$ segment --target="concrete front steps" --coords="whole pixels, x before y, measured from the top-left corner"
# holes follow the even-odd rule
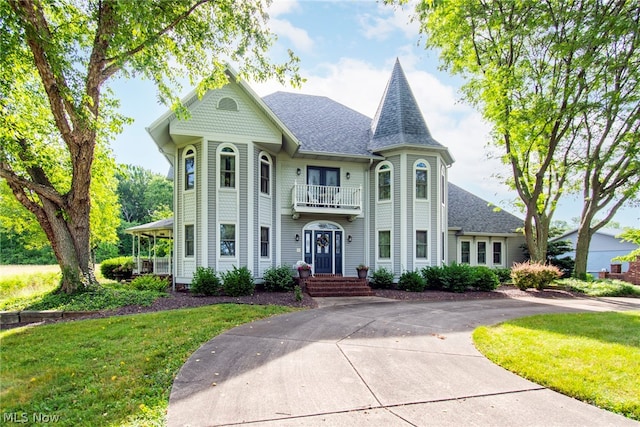
[[[337,297],[360,296],[374,296],[375,294],[367,284],[367,280],[354,277],[333,276],[329,275],[326,276],[318,275],[304,280],[307,293],[313,297]]]

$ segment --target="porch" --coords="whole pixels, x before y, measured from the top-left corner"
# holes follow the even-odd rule
[[[298,219],[301,213],[329,214],[336,215],[346,215],[350,221],[362,213],[362,187],[336,186],[301,184],[295,182],[291,195],[292,203],[292,212],[294,219]]]
[[[173,244],[173,218],[169,218],[129,228],[125,231],[133,236],[132,245],[132,254],[134,262],[133,275],[150,274],[165,276],[171,276],[173,273],[172,254]]]

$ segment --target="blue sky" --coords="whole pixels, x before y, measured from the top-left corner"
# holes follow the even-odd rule
[[[314,1],[274,0],[270,10],[270,27],[279,38],[270,53],[274,61],[283,60],[286,49],[291,48],[301,59],[301,73],[307,80],[300,91],[304,93],[327,96],[372,118],[375,112],[396,59],[400,60],[433,137],[448,147],[456,161],[449,172],[451,182],[515,214],[522,216],[513,205],[515,193],[502,184],[495,175],[509,171],[496,160],[489,158],[488,137],[489,127],[471,107],[460,101],[459,87],[463,83],[460,79],[438,70],[437,52],[425,50],[417,23],[410,23],[410,10],[381,5],[371,0],[351,1]],[[170,167],[144,129],[166,111],[167,107],[158,103],[155,90],[152,83],[138,80],[116,81],[112,86],[116,94],[121,100],[121,112],[135,120],[115,141],[112,146],[117,162],[138,165],[164,175]],[[580,215],[580,204],[575,199],[564,202],[554,218],[568,221]],[[639,226],[640,212],[627,208],[614,218],[624,226]],[[293,91],[292,87],[282,87],[274,81],[260,84],[249,83],[261,97],[279,90]]]

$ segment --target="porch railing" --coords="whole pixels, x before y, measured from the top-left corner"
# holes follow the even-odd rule
[[[330,186],[299,184],[296,183],[292,190],[292,203],[294,211],[302,208],[339,209],[356,210],[362,210],[362,187]]]
[[[168,275],[172,274],[172,265],[170,257],[158,257],[154,258],[142,257],[134,257],[134,274],[145,274]]]

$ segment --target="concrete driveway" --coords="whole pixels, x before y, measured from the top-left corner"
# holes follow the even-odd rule
[[[194,353],[179,372],[172,389],[168,412],[168,426],[225,426],[249,423],[254,426],[496,426],[639,426],[636,422],[559,394],[504,370],[484,358],[473,346],[470,333],[476,326],[493,324],[507,319],[541,313],[587,311],[640,310],[640,299],[609,298],[605,299],[506,299],[440,302],[404,302],[367,297],[343,299],[318,299],[321,308],[279,316],[237,327],[211,340]]]

